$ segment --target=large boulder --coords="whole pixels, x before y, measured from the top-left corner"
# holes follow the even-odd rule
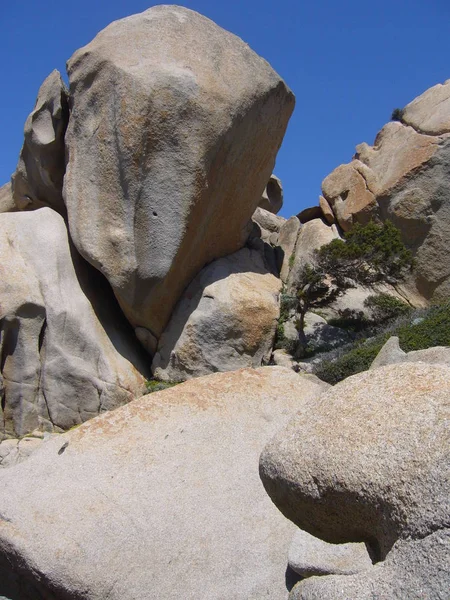
[[[62,431],[104,412],[121,405],[142,394],[145,374],[148,370],[142,359],[133,334],[122,315],[106,281],[80,257],[70,244],[63,218],[48,207],[36,211],[0,214],[0,330],[1,377],[0,442],[4,437],[17,438],[37,429]]]
[[[167,328],[161,337],[151,368],[157,378],[178,381],[218,371],[230,371],[245,367],[257,367],[269,360],[279,313],[278,298],[282,282],[268,271],[259,252],[245,248],[232,255],[215,261],[203,269],[190,284],[177,305]]]
[[[13,197],[16,208],[31,210],[45,206],[50,206],[64,215],[65,209],[62,195],[63,181],[65,170],[65,153],[64,138],[69,118],[69,106],[67,89],[58,71],[54,70],[45,80],[39,90],[35,106],[26,121],[24,129],[24,141],[16,171],[12,178]]]
[[[450,414],[450,370],[449,366],[412,363],[383,367],[353,376],[338,384],[315,401],[302,401],[298,414],[266,447],[261,457],[260,473],[267,491],[280,510],[301,528],[330,543],[364,542],[370,547],[374,560],[384,560],[397,540],[420,540],[449,526],[450,502],[449,486],[450,432],[448,421]]]
[[[236,251],[244,245],[249,232],[248,225],[271,173],[294,103],[294,96],[266,61],[259,57],[239,38],[225,31],[206,18],[186,8],[162,5],[113,23],[101,32],[86,46],[77,51],[68,62],[71,102],[71,115],[66,137],[68,161],[64,184],[64,193],[71,235],[82,256],[107,277],[127,318],[135,328],[140,328],[140,337],[152,336],[152,344],[161,335],[176,303],[186,286],[206,263]]]
[[[12,192],[11,183],[8,183],[0,187],[0,213],[8,212],[12,212],[16,210],[15,204],[13,199]]]
[[[392,336],[385,343],[369,368],[373,369],[392,364],[398,364],[404,362],[414,363],[419,362],[423,362],[429,364],[440,364],[450,366],[450,347],[441,346],[437,346],[419,350],[413,351],[406,353],[400,347],[398,336]]]
[[[281,515],[265,493],[258,476],[258,456],[265,443],[292,415],[304,398],[320,395],[320,387],[279,366],[212,375],[186,382],[171,389],[146,396],[49,441],[24,462],[0,473],[0,596],[33,600],[40,598],[166,600],[177,598],[220,600],[259,600],[287,598],[285,576],[287,549],[295,527]]]

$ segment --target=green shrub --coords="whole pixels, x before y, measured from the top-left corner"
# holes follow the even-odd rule
[[[369,324],[363,312],[347,308],[348,309],[338,310],[339,316],[328,320],[329,325],[343,329],[355,333],[363,331]]]
[[[333,385],[354,374],[368,370],[371,364],[379,352],[389,336],[385,335],[360,345],[356,347],[337,359],[332,361],[323,361],[315,368],[314,373],[322,380]]]
[[[404,115],[404,111],[405,112],[403,108],[395,108],[392,113],[391,116],[391,120],[394,121],[402,121]]]
[[[295,255],[296,254],[292,253],[289,259],[289,267],[291,270],[293,266],[295,261]]]
[[[405,352],[423,349],[435,346],[450,346],[450,302],[443,305],[430,307],[413,313],[409,311],[394,322],[385,327],[383,332],[368,341],[359,340],[350,348],[343,349],[343,353],[333,360],[324,360],[314,368],[314,372],[319,378],[329,383],[334,384],[354,374],[367,370],[388,338],[393,335],[398,335],[400,346]]]
[[[443,305],[431,307],[422,318],[413,319],[411,323],[399,327],[396,334],[399,338],[401,348],[406,352],[423,349],[435,346],[450,346],[450,302]]]
[[[364,306],[371,311],[373,320],[379,323],[383,323],[407,314],[413,309],[405,302],[397,298],[386,293],[380,293],[375,295],[370,295],[364,302]]]
[[[180,382],[167,382],[155,379],[150,379],[145,382],[148,394],[159,391],[167,389],[176,385]]]

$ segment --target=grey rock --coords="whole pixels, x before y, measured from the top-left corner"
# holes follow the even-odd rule
[[[384,562],[377,563],[374,567],[356,575],[333,575],[321,577],[313,577],[300,582],[295,586],[289,596],[289,600],[344,600],[348,599],[369,600],[376,598],[394,600],[448,600],[449,587],[450,528],[437,531],[422,539],[411,541],[398,541]]]
[[[260,474],[267,491],[280,510],[301,528],[330,543],[364,542],[370,547],[375,560],[383,560],[397,540],[422,538],[447,525],[450,512],[449,465],[450,430],[447,425],[450,407],[450,370],[448,366],[413,363],[387,366],[350,377],[332,388],[317,400],[302,402],[298,413],[285,429],[279,432],[261,454]]]
[[[268,271],[261,256],[257,251],[245,248],[232,255],[215,261],[203,269],[190,285],[176,307],[168,326],[161,337],[152,365],[153,374],[160,379],[178,381],[200,376],[217,371],[230,371],[249,366],[258,367],[269,359],[279,314],[278,297],[282,282]]]
[[[321,246],[329,243],[334,239],[340,237],[335,226],[330,226],[326,224],[320,219],[314,219],[301,226],[296,243],[294,257],[291,261],[292,264],[287,281],[287,288],[295,288],[299,279],[300,274],[305,264],[313,262],[315,250],[319,249]]]
[[[275,232],[278,233],[283,225],[286,223],[286,219],[278,216],[266,210],[262,209],[259,206],[255,211],[251,219],[256,222],[260,227],[271,233]]]
[[[320,576],[331,574],[339,574],[344,575],[357,573],[372,567],[372,561],[364,543],[334,544],[329,544],[313,536],[299,528],[295,533],[289,549],[288,562],[290,568],[303,577]]]
[[[300,227],[300,222],[297,217],[293,216],[283,224],[279,231],[278,240],[278,244],[281,248],[283,252],[283,258],[282,267],[280,273],[280,277],[285,284],[289,276],[290,269],[293,265],[295,248],[299,233]]]
[[[369,369],[375,369],[383,366],[405,362],[407,354],[400,348],[399,342],[399,338],[396,336],[391,336],[386,342],[383,346],[378,354],[372,363]]]
[[[0,439],[7,437],[18,438],[36,429],[60,431],[81,423],[105,410],[112,409],[142,394],[144,387],[144,374],[150,371],[141,357],[133,334],[119,310],[109,287],[101,275],[84,262],[70,244],[62,217],[49,208],[33,211],[0,214],[0,251],[2,270],[0,279],[1,333],[0,338],[2,405],[0,412]]]
[[[14,466],[29,457],[43,442],[43,440],[39,438],[29,437],[25,437],[21,439],[8,439],[0,442],[0,468],[4,468]]]
[[[24,131],[24,142],[17,167],[12,179],[12,187],[14,202],[17,209],[25,209],[29,210],[49,206],[65,215],[65,208],[62,196],[63,181],[65,170],[65,153],[64,138],[69,118],[68,94],[59,72],[55,69],[45,80],[39,90],[35,106],[26,121]]]
[[[438,135],[450,132],[450,79],[443,84],[438,84],[430,88],[407,105],[404,109],[402,117],[403,122],[413,127],[419,132],[431,135]]]
[[[233,253],[244,246],[249,233],[247,226],[270,176],[294,103],[294,95],[266,61],[259,57],[239,38],[225,31],[206,18],[183,7],[161,5],[111,24],[71,57],[68,63],[72,109],[66,140],[69,158],[63,186],[71,237],[82,256],[107,277],[131,326],[145,328],[159,339],[181,294],[196,274],[212,260]]]
[[[0,213],[9,212],[16,210],[14,200],[12,194],[11,183],[8,183],[0,187]]]
[[[435,347],[414,351],[407,353],[400,348],[398,337],[392,335],[383,346],[371,365],[369,369],[375,369],[385,365],[396,364],[406,362],[410,363],[421,362],[429,364],[440,364],[450,366],[450,347]]]
[[[283,205],[283,189],[281,181],[278,177],[272,174],[265,188],[260,202],[259,207],[272,213],[277,214],[281,209]]]
[[[42,598],[88,598],[92,600],[137,600],[185,598],[216,600],[256,600],[287,597],[285,578],[287,548],[295,527],[281,515],[265,493],[258,476],[258,456],[265,443],[290,418],[303,398],[320,394],[318,386],[279,366],[210,375],[142,398],[93,420],[42,445],[41,449],[17,467],[0,470],[0,596],[8,585],[23,600]]]

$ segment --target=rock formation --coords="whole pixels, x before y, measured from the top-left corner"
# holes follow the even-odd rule
[[[213,262],[202,270],[189,285],[174,311],[168,326],[161,338],[152,365],[153,374],[159,379],[178,381],[218,371],[231,371],[248,366],[257,367],[269,360],[279,313],[278,303],[281,281],[268,271],[261,256],[257,251],[245,248],[236,253]]]
[[[149,371],[117,306],[115,300],[102,277],[81,259],[70,245],[63,218],[47,207],[36,211],[0,214],[0,304],[1,410],[0,441],[6,437],[20,437],[36,429],[60,431],[81,423],[104,411],[121,405],[142,394],[144,389],[144,374]]]
[[[69,117],[68,94],[59,72],[55,69],[45,80],[40,88],[34,109],[26,120],[24,131],[24,142],[16,171],[12,178],[14,204],[19,209],[31,210],[45,206],[49,206],[62,214],[66,214],[62,196],[63,181],[65,170],[65,152],[64,139]]]
[[[278,177],[272,174],[265,188],[261,199],[259,205],[259,207],[272,213],[277,214],[281,209],[283,205],[283,189],[281,181]]]
[[[323,181],[320,205],[325,215],[327,200],[339,225],[344,231],[348,231],[355,222],[365,224],[371,219],[391,220],[401,230],[404,243],[414,251],[416,261],[413,294],[417,291],[427,300],[443,300],[450,294],[450,262],[448,258],[447,244],[450,234],[450,81],[443,85],[438,84],[414,100],[401,111],[401,120],[389,123],[379,132],[372,147],[364,143],[357,146],[354,159],[348,164],[339,166]]]
[[[206,263],[239,250],[244,245],[249,233],[247,226],[270,176],[294,103],[294,96],[276,73],[242,41],[199,14],[181,7],[156,6],[140,14],[112,23],[85,47],[77,51],[68,62],[71,102],[71,115],[66,138],[68,160],[64,189],[70,232],[75,245],[85,259],[104,274],[110,283],[132,327],[149,330],[145,337],[155,345],[185,287]]]
[[[386,562],[349,579],[314,578],[299,585],[292,598],[367,598],[375,580],[378,584],[377,593],[387,598],[411,598],[426,590],[425,597],[434,598],[433,590],[444,588],[449,573],[436,566],[429,581],[427,551],[436,556],[436,565],[443,565],[450,550],[448,536],[450,507],[448,489],[450,440],[448,427],[450,388],[450,370],[448,366],[413,363],[383,367],[348,378],[315,400],[302,402],[299,413],[265,448],[260,460],[260,473],[267,491],[280,510],[300,527],[315,536],[332,543],[365,542],[371,550],[374,560]],[[408,561],[417,563],[417,570],[408,566]]]
[[[290,371],[277,366],[206,376],[148,396],[96,418],[78,428],[49,441],[21,465],[0,471],[0,596],[30,600],[41,598],[80,598],[117,600],[158,598],[239,599],[284,598],[287,594],[285,584],[286,555],[295,527],[280,514],[265,493],[258,477],[258,455],[262,447],[293,413],[302,400],[320,395],[320,387]]]

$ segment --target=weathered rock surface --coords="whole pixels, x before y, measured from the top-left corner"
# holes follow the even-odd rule
[[[370,369],[375,369],[383,366],[405,362],[413,363],[418,362],[423,362],[429,364],[440,364],[450,366],[450,347],[438,346],[406,353],[400,348],[398,336],[391,336],[381,349],[377,356],[371,364]]]
[[[350,377],[332,388],[317,400],[301,402],[299,413],[267,446],[261,456],[260,473],[267,491],[280,510],[300,527],[313,535],[331,543],[367,542],[375,558],[382,561],[398,539],[420,539],[448,526],[450,513],[449,464],[450,369],[446,366],[415,363],[387,366]]]
[[[0,213],[9,212],[16,210],[16,209],[12,194],[11,184],[8,183],[0,187]]]
[[[354,575],[337,575],[321,577],[313,577],[298,583],[289,596],[289,600],[340,600],[344,599],[372,600],[376,598],[394,600],[447,600],[449,587],[449,577],[448,558],[450,554],[450,528],[432,534],[422,539],[411,541],[399,541],[384,561],[361,573]]]
[[[288,564],[294,571],[303,577],[320,576],[331,574],[340,574],[344,575],[357,573],[372,567],[372,561],[364,543],[334,544],[329,544],[313,536],[299,528],[295,533],[288,553]]]
[[[422,133],[433,135],[438,135],[446,133],[450,133],[450,79],[443,84],[438,84],[429,89],[406,106],[403,112],[402,121],[411,126]]]
[[[260,202],[259,207],[272,213],[277,214],[281,209],[283,205],[283,189],[281,181],[278,177],[272,174],[265,188]]]
[[[293,265],[295,247],[301,225],[297,217],[293,216],[286,221],[280,229],[277,242],[283,252],[283,260],[280,275],[281,280],[286,283],[290,270]]]
[[[266,368],[211,375],[142,398],[47,442],[25,462],[0,472],[0,595],[28,600],[42,598],[86,598],[90,600],[157,599],[166,600],[177,598],[253,600],[286,598],[285,570],[288,545],[296,528],[281,515],[265,493],[258,476],[258,457],[262,447],[307,397],[316,397],[320,391],[316,385],[281,367]]]
[[[152,365],[152,370],[157,378],[178,381],[218,371],[230,371],[245,367],[257,367],[269,359],[279,314],[278,297],[282,282],[268,271],[261,256],[257,251],[245,248],[232,255],[215,261],[203,269],[188,287],[177,306],[167,328],[161,338]]]
[[[320,206],[312,206],[314,207],[309,207],[302,210],[297,216],[300,222],[300,223],[304,224],[314,219],[318,219],[322,218],[322,212]]]
[[[313,262],[314,258],[314,252],[322,246],[329,243],[334,239],[340,236],[335,226],[329,226],[321,219],[314,219],[301,226],[299,232],[295,247],[294,258],[290,259],[291,263],[291,267],[287,281],[288,288],[295,287],[299,279],[300,274],[305,264]]]
[[[286,219],[278,216],[266,210],[262,209],[258,207],[253,214],[252,219],[261,229],[265,234],[261,237],[264,239],[270,240],[270,235],[274,233],[278,234],[283,225],[286,223]]]
[[[16,171],[12,179],[12,185],[14,202],[17,209],[25,209],[29,210],[49,206],[65,215],[65,209],[62,195],[63,181],[65,170],[65,153],[64,138],[69,118],[68,92],[59,72],[55,69],[45,80],[39,90],[35,106],[26,121],[24,129],[24,141]]]
[[[366,224],[378,214],[378,207],[375,197],[375,177],[367,166],[360,161],[355,160],[348,164],[337,167],[322,183],[322,194],[331,206],[339,224],[344,231],[349,231],[354,223]]]
[[[278,75],[241,40],[195,12],[177,6],[156,6],[144,12],[113,23],[97,35],[92,42],[75,53],[68,63],[72,112],[66,138],[68,161],[64,184],[64,193],[72,239],[81,254],[107,277],[126,316],[133,326],[147,329],[154,337],[159,338],[181,293],[203,266],[215,259],[235,252],[244,245],[249,232],[247,226],[270,176],[294,103],[294,96]]]
[[[326,199],[322,196],[319,196],[319,204],[324,220],[330,225],[334,224],[335,222],[335,217],[330,205]]]
[[[140,356],[132,333],[123,317],[107,284],[100,275],[84,262],[69,244],[63,218],[49,208],[32,211],[0,214],[0,302],[1,334],[0,339],[2,404],[1,411],[0,440],[6,437],[20,437],[36,429],[57,430],[67,429],[95,416],[101,412],[118,406],[142,394],[144,381],[142,373],[149,372]]]
[[[357,222],[364,224],[370,219],[391,220],[401,231],[404,243],[413,251],[416,260],[413,279],[407,282],[410,298],[418,294],[425,300],[443,300],[450,295],[450,261],[447,245],[450,234],[450,85],[448,80],[444,85],[438,85],[428,90],[405,107],[401,122],[391,122],[384,126],[377,136],[373,146],[364,143],[357,146],[354,159],[348,164],[339,166],[322,182],[323,194],[330,205],[341,228],[346,232]]]
[[[7,439],[0,443],[0,468],[4,468],[14,466],[29,457],[43,442],[42,438],[32,437],[25,437],[21,439]]]

